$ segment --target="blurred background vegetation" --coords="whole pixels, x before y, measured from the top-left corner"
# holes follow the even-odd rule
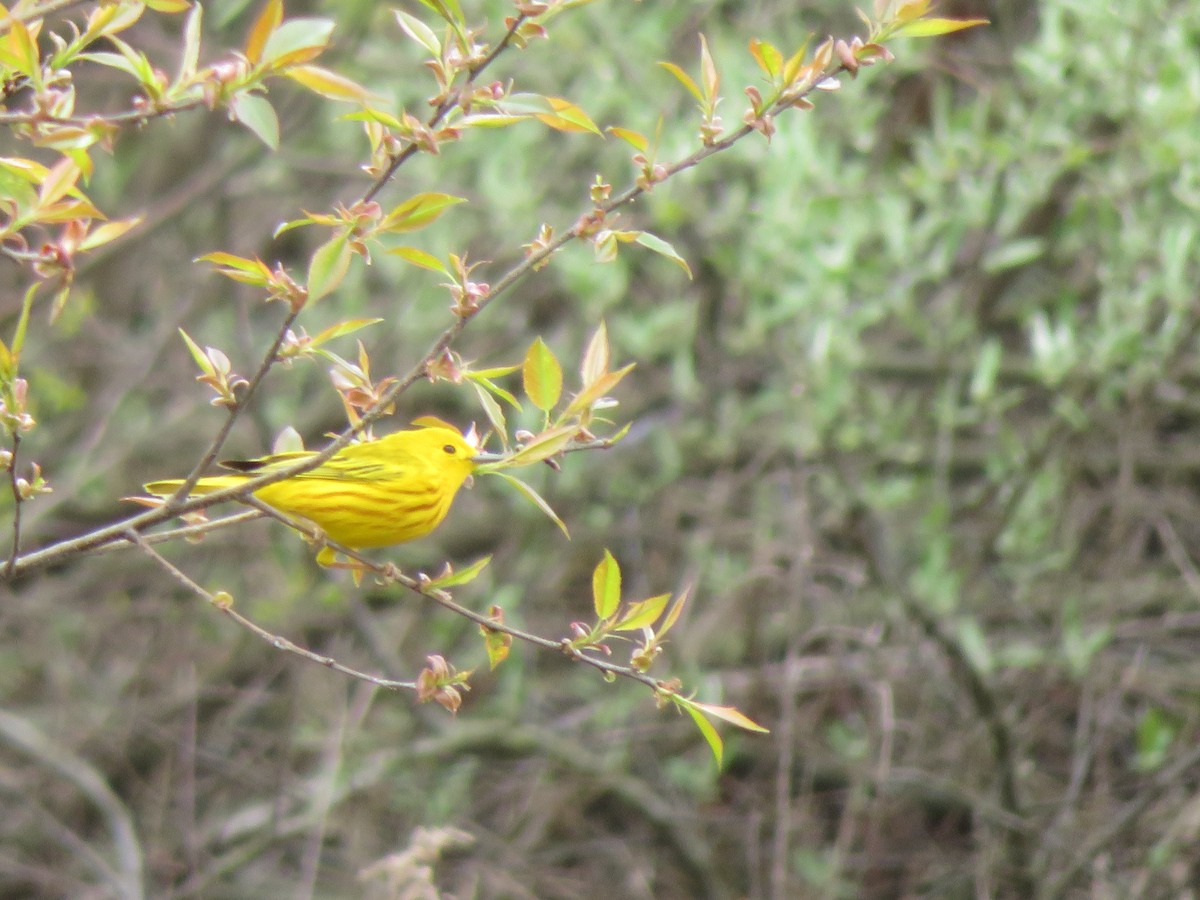
[[[511,622],[553,637],[590,610],[590,572],[606,546],[622,561],[628,597],[695,588],[662,662],[709,700],[734,704],[773,730],[769,736],[729,733],[721,772],[689,721],[655,710],[646,692],[520,646],[496,673],[480,671],[457,719],[277,653],[204,607],[131,550],[89,558],[2,589],[0,676],[0,891],[6,896],[107,896],[119,846],[139,845],[151,897],[419,897],[428,861],[439,889],[458,898],[1178,897],[1196,889],[1199,821],[1200,569],[1197,222],[1200,194],[1200,6],[1180,0],[1098,4],[1069,0],[957,0],[940,13],[991,18],[991,27],[894,47],[897,62],[868,70],[807,113],[781,117],[770,145],[757,137],[658,188],[622,220],[670,239],[697,277],[636,247],[605,266],[574,246],[471,325],[458,349],[484,366],[515,362],[538,334],[569,364],[603,317],[618,361],[639,364],[618,392],[630,437],[608,453],[576,454],[536,483],[572,528],[571,543],[522,500],[485,482],[463,496],[437,535],[394,553],[414,569],[496,554],[488,571],[459,595],[480,609],[498,602]],[[219,425],[176,329],[227,351],[241,373],[255,367],[281,314],[191,259],[215,249],[299,264],[317,237],[299,229],[271,242],[277,222],[361,194],[364,139],[339,108],[275,87],[285,146],[271,155],[247,132],[202,111],[148,124],[101,158],[89,192],[114,215],[147,211],[147,225],[88,264],[58,325],[38,328],[23,363],[39,404],[28,448],[55,486],[26,509],[29,547],[117,518],[145,479],[184,473]],[[550,41],[504,58],[494,75],[579,103],[599,124],[662,132],[663,160],[696,146],[694,103],[655,60],[696,68],[697,31],[705,33],[722,72],[726,124],[740,120],[743,86],[758,82],[747,39],[797,48],[809,33],[844,35],[860,27],[849,2],[598,2],[555,20]],[[292,533],[262,522],[168,552],[205,586],[229,590],[256,621],[351,665],[408,678],[435,651],[466,669],[484,662],[477,628],[400,595],[321,571]],[[527,125],[477,136],[406,168],[388,199],[434,189],[470,198],[419,238],[424,249],[510,264],[543,221],[565,228],[582,211],[595,172],[619,187],[633,180],[626,145]],[[449,319],[439,279],[381,256],[303,318],[308,333],[354,315],[386,319],[364,333],[376,376],[407,369]],[[385,4],[346,0],[288,5],[338,20],[332,66],[416,112],[430,88]],[[227,451],[257,455],[289,423],[313,444],[344,420],[326,371],[305,362],[274,372]],[[439,384],[406,393],[400,421],[432,413],[462,424],[483,417],[467,391]],[[240,46],[256,8],[215,3],[204,21],[208,47]],[[168,70],[181,19],[150,16],[136,38]],[[0,329],[11,332],[23,287],[12,267],[1,272]],[[124,104],[98,69],[88,101]],[[508,7],[487,4],[493,27]]]

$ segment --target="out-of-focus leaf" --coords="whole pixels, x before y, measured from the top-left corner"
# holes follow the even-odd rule
[[[598,620],[603,621],[609,619],[616,611],[620,601],[621,589],[621,573],[619,565],[608,549],[593,571],[592,582],[594,605]]]
[[[433,222],[449,207],[461,203],[466,202],[465,198],[443,193],[427,192],[416,195],[400,204],[383,217],[377,228],[382,232],[399,233],[415,231]]]
[[[231,98],[228,109],[233,118],[251,131],[271,150],[277,150],[279,146],[279,122],[273,107],[263,96],[243,92]]]
[[[80,251],[87,251],[111,242],[115,240],[139,224],[143,217],[138,216],[131,219],[108,222],[103,224],[89,233],[79,246]]]
[[[556,405],[561,395],[562,383],[562,369],[557,359],[539,336],[529,348],[523,364],[524,390],[537,408],[547,413]]]
[[[892,37],[929,37],[942,35],[978,26],[989,24],[989,20],[981,18],[959,20],[935,17],[922,19],[907,24],[892,33]]]
[[[395,255],[418,267],[429,270],[439,272],[446,275],[450,275],[449,271],[443,263],[435,257],[425,251],[411,247],[396,247],[388,249],[387,253]]]
[[[286,76],[314,92],[329,99],[340,101],[361,102],[369,96],[367,89],[350,79],[336,72],[314,65],[301,65],[287,69]]]
[[[723,741],[715,728],[693,704],[683,698],[674,696],[670,699],[687,711],[707,742],[714,757],[718,769],[722,766],[723,758]]]
[[[610,362],[610,353],[606,325],[602,320],[593,335],[586,349],[580,371],[583,386],[590,385],[607,373]]]
[[[308,62],[320,55],[328,44],[335,25],[333,20],[321,18],[297,18],[282,22],[270,35],[262,51],[262,63],[276,69]]]
[[[419,19],[401,10],[397,9],[393,11],[400,28],[414,41],[426,49],[435,58],[441,58],[441,44],[435,32]]]
[[[348,269],[352,252],[345,234],[337,234],[314,252],[309,266],[306,284],[309,300],[315,302],[333,291],[342,281]]]
[[[700,89],[692,78],[677,65],[672,62],[660,62],[657,64],[673,75],[692,95],[699,103],[704,104],[704,96]]]
[[[670,259],[682,268],[691,280],[692,276],[690,265],[677,252],[670,243],[648,232],[640,232],[636,239],[637,243],[653,251]]]
[[[561,415],[560,419],[579,413],[591,408],[596,402],[608,394],[636,365],[631,363],[621,369],[605,374],[589,384],[573,399],[565,411]]]
[[[492,557],[488,555],[478,560],[466,568],[455,571],[434,579],[426,584],[426,588],[437,588],[441,589],[463,585],[475,580],[478,576],[489,563]]]
[[[244,52],[248,60],[255,65],[261,62],[265,46],[272,33],[279,27],[283,18],[283,5],[282,0],[269,0],[252,26],[249,34]]]
[[[569,540],[570,536],[566,525],[545,500],[538,494],[536,490],[524,482],[504,472],[495,471],[488,473],[504,480],[509,483],[543,512],[549,518],[555,523]]]
[[[669,593],[649,598],[630,605],[629,609],[616,625],[614,630],[621,631],[634,631],[651,626],[661,615],[671,597]]]
[[[611,126],[607,130],[615,136],[623,140],[640,152],[645,152],[649,145],[648,139],[643,135],[632,130],[616,126]]]

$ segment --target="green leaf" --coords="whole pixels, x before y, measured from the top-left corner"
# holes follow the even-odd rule
[[[691,77],[678,66],[673,63],[660,61],[658,65],[672,74],[693,96],[699,103],[704,104],[704,95]]]
[[[369,319],[359,319],[347,320],[330,326],[324,329],[310,341],[309,346],[315,348],[333,339],[353,333],[365,327],[382,322],[383,318],[371,318]]]
[[[339,234],[332,238],[316,250],[310,262],[306,283],[309,301],[314,302],[329,294],[341,283],[348,269],[351,253],[346,234]]]
[[[702,33],[699,37],[701,50],[701,71],[705,97],[705,109],[715,109],[715,102],[719,91],[720,79],[705,37]]]
[[[556,405],[561,395],[562,383],[562,369],[557,359],[539,336],[529,348],[523,364],[524,390],[536,407],[547,414]]]
[[[205,353],[190,337],[182,328],[178,330],[198,367],[207,375],[214,375],[215,371],[211,361]]]
[[[393,11],[400,28],[414,41],[426,49],[435,58],[441,58],[441,44],[435,32],[419,19],[401,10],[397,9]]]
[[[988,19],[981,18],[960,20],[934,17],[916,20],[901,27],[892,33],[892,37],[928,37],[946,34],[990,23]]]
[[[251,63],[257,65],[261,60],[266,43],[274,31],[281,24],[283,17],[283,5],[282,0],[268,0],[263,9],[252,26],[247,41],[244,53]]]
[[[24,295],[20,314],[12,342],[11,351],[12,363],[14,370],[12,374],[15,375],[15,368],[22,352],[27,330],[28,323],[35,295],[40,286],[40,282],[34,282],[27,289]]]
[[[619,565],[610,552],[606,548],[603,558],[594,569],[592,583],[595,610],[599,620],[604,621],[610,618],[616,611],[620,601],[621,587],[621,573]]]
[[[524,482],[504,472],[496,471],[492,471],[484,473],[498,477],[509,483],[531,502],[558,526],[569,541],[570,535],[566,525],[544,499],[538,494],[536,490]]]
[[[262,61],[267,67],[278,68],[308,62],[320,55],[328,44],[335,25],[332,19],[303,17],[285,21],[270,34],[263,49]]]
[[[247,128],[271,150],[278,150],[280,136],[278,119],[272,105],[264,98],[256,94],[240,93],[230,99],[228,108],[232,117]]]
[[[783,58],[779,50],[770,43],[752,39],[749,45],[751,54],[772,83],[776,82],[783,68]]]
[[[478,380],[472,379],[470,384],[474,390],[488,420],[494,430],[500,435],[502,440],[506,440],[507,432],[507,425],[505,416],[501,407],[488,391]]]
[[[722,766],[723,742],[715,727],[694,706],[690,701],[686,701],[684,698],[672,695],[671,699],[688,712],[708,744],[713,755],[718,769]]]
[[[315,93],[334,101],[362,102],[370,95],[367,89],[350,79],[336,72],[314,65],[300,65],[287,69],[285,75]]]
[[[485,647],[488,658],[490,670],[493,670],[508,657],[512,641],[512,635],[481,625],[480,629],[485,641]],[[499,608],[494,606],[492,620],[498,622]]]
[[[610,353],[606,325],[602,320],[590,340],[585,352],[580,371],[583,386],[586,387],[607,374],[610,362]]]
[[[649,598],[630,605],[625,614],[613,628],[617,631],[634,631],[651,626],[661,615],[671,597],[669,593]]]
[[[79,245],[79,250],[84,251],[90,250],[115,240],[139,224],[143,219],[142,215],[130,219],[107,222],[90,232]]]
[[[465,198],[442,193],[426,192],[415,196],[397,206],[382,219],[377,229],[383,232],[400,233],[418,230],[433,222],[449,207],[461,203],[466,202]]]
[[[509,468],[531,465],[552,457],[557,454],[579,434],[579,426],[572,424],[551,429],[540,433],[514,454],[502,462],[491,464],[499,468]],[[482,470],[487,471],[489,467],[485,464]]]
[[[648,139],[639,133],[625,128],[614,126],[607,128],[610,133],[626,142],[640,152],[645,152],[649,145]]]
[[[478,576],[489,563],[492,557],[489,555],[478,560],[466,568],[446,574],[427,583],[425,588],[448,588],[463,585],[475,580]]]
[[[635,364],[631,363],[621,369],[605,374],[589,384],[575,397],[561,415],[560,419],[589,410],[593,407],[595,403],[604,397],[634,368]]]
[[[769,730],[750,719],[734,707],[724,706],[688,701],[707,716],[723,720],[745,730],[760,733],[769,733]]]
[[[677,252],[670,243],[648,232],[640,232],[636,239],[637,243],[671,260],[681,267],[691,280],[692,273],[688,264]]]
[[[387,253],[398,256],[408,262],[421,268],[442,273],[449,276],[450,272],[442,262],[428,252],[412,247],[403,246],[387,249]]]
[[[675,602],[668,611],[664,619],[660,624],[657,634],[660,639],[667,634],[678,619],[690,596],[691,586],[684,588]]]
[[[184,30],[183,51],[176,80],[176,85],[182,85],[188,81],[195,75],[199,58],[201,41],[201,25],[203,10],[202,6],[198,3],[192,7],[186,20]]]

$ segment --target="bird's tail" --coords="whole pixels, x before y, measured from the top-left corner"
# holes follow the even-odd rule
[[[228,487],[236,486],[246,481],[246,476],[242,475],[228,475],[201,478],[191,490],[191,495],[204,495]],[[151,482],[144,485],[144,490],[151,495],[162,496],[171,496],[184,483],[182,479],[172,479]]]

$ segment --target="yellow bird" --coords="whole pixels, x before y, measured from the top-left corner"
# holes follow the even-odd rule
[[[472,440],[447,425],[432,425],[394,433],[376,440],[348,445],[317,467],[256,490],[253,495],[280,512],[305,519],[320,528],[329,539],[354,549],[376,548],[406,542],[429,534],[443,521],[458,490],[489,454],[480,454]],[[315,456],[315,450],[273,454],[257,459],[221,463],[237,473],[201,478],[191,493],[201,495],[243,483],[255,477]],[[147,483],[144,490],[154,495],[171,496],[184,481],[175,479]]]

